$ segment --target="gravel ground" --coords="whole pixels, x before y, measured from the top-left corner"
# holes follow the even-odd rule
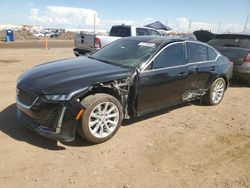
[[[44,49],[45,47],[45,38],[44,38],[40,40],[35,40],[17,41],[8,43],[2,42],[0,40],[0,49],[24,49],[28,48],[29,49],[35,49],[33,48]],[[48,47],[49,49],[56,48],[72,48],[71,52],[73,50],[73,46],[74,44],[73,40],[60,40],[50,39],[49,37],[47,45],[48,44],[47,48]],[[61,57],[59,56],[58,56],[59,58]]]
[[[116,135],[109,141],[99,145],[90,145],[77,137],[76,141],[70,144],[55,142],[39,136],[19,124],[15,116],[15,86],[17,77],[30,67],[48,61],[73,57],[72,48],[51,48],[50,50],[36,49],[0,49],[0,144],[0,185],[4,187],[95,187],[133,188],[142,187],[183,187],[187,188],[218,187],[241,187],[245,188],[250,186],[250,88],[236,84],[227,90],[225,97],[221,104],[214,107],[202,106],[195,102],[145,116],[131,121],[125,122]]]

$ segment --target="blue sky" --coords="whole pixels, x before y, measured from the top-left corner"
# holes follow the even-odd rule
[[[194,28],[203,27],[208,27],[215,31],[221,21],[222,28],[229,29],[231,27],[236,30],[240,30],[245,24],[247,14],[250,14],[250,0],[174,0],[170,1],[158,0],[143,1],[127,0],[122,1],[114,0],[45,0],[41,1],[1,0],[0,5],[0,24],[21,24],[23,23],[34,24],[38,23],[44,27],[49,26],[78,28],[76,27],[90,28],[93,21],[92,14],[93,10],[96,10],[97,20],[97,27],[100,29],[106,29],[113,24],[117,24],[121,22],[137,25],[141,25],[155,20],[159,20],[165,23],[168,19],[168,24],[178,30],[185,30],[190,19],[191,20]],[[60,10],[65,10],[63,14]]]

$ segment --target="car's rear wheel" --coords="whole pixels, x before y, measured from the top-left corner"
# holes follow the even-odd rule
[[[215,80],[208,91],[204,98],[204,102],[209,105],[215,105],[219,104],[222,100],[223,99],[226,88],[226,83],[224,79],[223,78],[219,78]]]
[[[106,94],[97,94],[86,97],[81,103],[87,108],[82,116],[81,125],[78,126],[78,134],[86,140],[92,143],[101,143],[106,141],[112,137],[118,130],[121,124],[122,118],[122,107],[119,101],[114,97],[110,95]]]

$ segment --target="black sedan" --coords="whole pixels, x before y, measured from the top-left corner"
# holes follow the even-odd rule
[[[229,84],[232,73],[232,65],[229,60],[213,48],[204,43],[179,39],[170,39],[163,37],[135,37],[117,40],[89,56],[47,63],[35,67],[20,76],[17,82],[17,118],[25,125],[34,130],[39,134],[52,139],[69,142],[74,140],[76,131],[86,140],[93,143],[101,143],[111,138],[118,130],[123,119],[128,119],[186,102],[199,99],[209,105],[216,105],[220,103]]]
[[[222,53],[224,55],[230,59],[234,64],[233,75],[236,77],[241,78],[248,82],[249,86],[250,84],[250,34],[242,33],[240,34],[223,34],[217,35],[207,43],[212,46]]]

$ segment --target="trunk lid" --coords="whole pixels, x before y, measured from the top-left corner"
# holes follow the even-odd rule
[[[202,42],[207,42],[216,36],[216,34],[214,34],[208,31],[204,30],[197,30],[199,31],[194,31],[193,34],[195,35],[196,39]]]
[[[248,49],[240,48],[230,47],[216,46],[212,46],[215,48],[225,56],[229,58],[235,65],[240,65],[244,63],[246,59],[247,55],[248,56],[249,51]]]
[[[83,49],[87,51],[92,51],[94,47],[94,44],[95,34],[76,34],[74,39],[74,43],[76,48]]]

